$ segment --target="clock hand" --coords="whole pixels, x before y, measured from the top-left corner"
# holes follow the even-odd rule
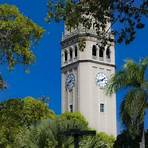
[[[105,78],[101,79],[98,79],[97,82],[100,82],[104,80]]]
[[[66,84],[68,85],[70,81],[71,80],[67,79]]]
[[[100,80],[102,81],[106,78],[104,77],[104,78]]]

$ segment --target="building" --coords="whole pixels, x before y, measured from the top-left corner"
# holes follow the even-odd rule
[[[81,112],[88,121],[89,122],[89,126],[95,129],[99,132],[104,132],[110,135],[116,136],[116,93],[111,96],[107,96],[104,88],[108,81],[111,75],[115,73],[115,54],[114,45],[109,49],[103,50],[96,45],[100,43],[95,32],[93,29],[87,30],[80,28],[74,30],[70,32],[65,29],[61,44],[62,44],[61,56],[62,62],[61,60],[62,88],[62,112],[68,111],[73,112]],[[85,39],[85,43],[84,49],[80,49],[80,40]]]

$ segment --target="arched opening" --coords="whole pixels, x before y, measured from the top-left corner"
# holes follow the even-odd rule
[[[73,52],[71,47],[70,49],[70,60],[72,60],[73,56]]]
[[[104,49],[102,48],[100,48],[99,53],[99,57],[103,58],[104,56]]]
[[[68,54],[66,50],[64,54],[65,58],[65,63],[68,59]]]
[[[78,49],[76,45],[75,47],[75,57],[77,57],[78,53]]]
[[[107,48],[106,52],[106,56],[109,60],[110,58],[110,53],[111,53],[109,48]]]
[[[92,56],[97,56],[97,49],[95,45],[93,45],[92,50]]]

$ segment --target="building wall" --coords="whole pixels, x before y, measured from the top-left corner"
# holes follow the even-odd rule
[[[80,63],[79,66],[79,83],[78,81],[79,87],[78,89],[79,93],[78,99],[79,101],[79,110],[86,118],[89,121],[90,127],[97,129],[99,131],[105,132],[111,135],[116,135],[116,98],[114,93],[112,96],[107,96],[105,90],[106,89],[100,89],[98,85],[97,87],[96,81],[96,77],[97,73],[102,72],[106,74],[109,77],[111,73],[114,73],[114,68],[112,68],[108,66],[100,65],[92,63]],[[104,112],[100,112],[100,104],[104,104]]]
[[[109,79],[111,75],[115,73],[115,60],[114,45],[112,46],[111,51],[111,58],[107,59],[106,55],[106,51],[104,51],[104,57],[102,58],[99,57],[99,49],[97,45],[97,56],[92,56],[92,49],[93,45],[99,44],[99,43],[96,37],[87,36],[85,37],[86,41],[86,46],[84,50],[84,51],[77,50],[79,51],[78,52],[77,57],[74,57],[74,53],[75,47],[76,45],[78,48],[78,44],[76,40],[68,40],[64,42],[66,43],[67,41],[67,47],[66,44],[63,46],[61,54],[62,58],[62,108],[62,112],[69,111],[69,104],[73,104],[73,111],[80,111],[85,117],[88,121],[90,126],[98,131],[105,132],[110,135],[112,135],[116,136],[116,95],[114,94],[111,96],[107,96],[105,93],[105,89],[99,88],[96,83],[96,77],[97,73],[101,72],[105,74],[108,78]],[[68,91],[65,86],[66,77],[72,72],[75,76],[75,84],[72,90],[73,91]],[[64,54],[66,50],[68,53],[68,60],[64,62]],[[70,60],[69,51],[71,48],[73,51],[73,58],[71,59]],[[100,104],[104,104],[104,112],[100,112]]]

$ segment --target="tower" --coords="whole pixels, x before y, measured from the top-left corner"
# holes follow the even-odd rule
[[[86,118],[89,123],[89,126],[95,129],[99,132],[104,132],[110,135],[116,136],[116,93],[111,96],[107,96],[104,88],[108,81],[111,75],[115,73],[115,56],[114,45],[112,45],[110,49],[103,50],[96,45],[100,42],[99,41],[95,32],[93,29],[87,30],[80,28],[74,30],[70,32],[65,29],[65,32],[62,39],[61,46],[62,44],[61,57],[62,61],[61,62],[62,86],[62,112],[68,111],[73,112],[80,112]],[[83,50],[78,48],[80,48],[79,42],[82,38],[85,39],[85,46]]]

